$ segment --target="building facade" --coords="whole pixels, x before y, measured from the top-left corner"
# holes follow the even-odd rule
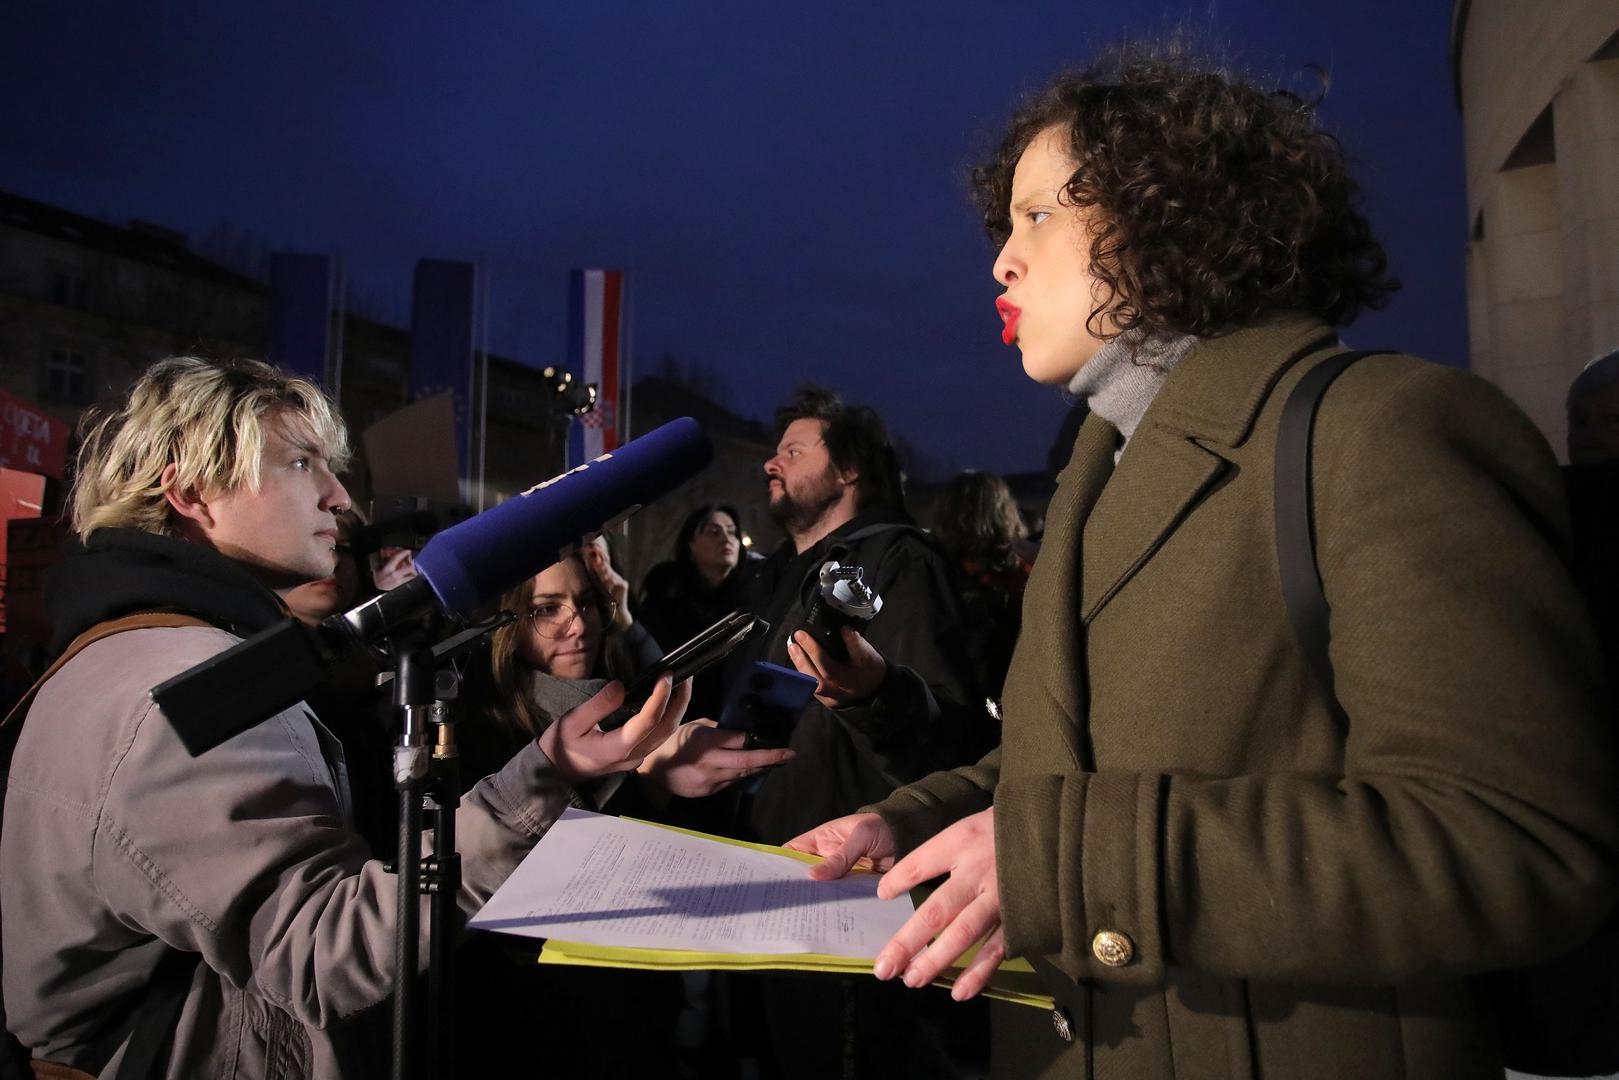
[[[1534,420],[1566,461],[1565,397],[1570,382],[1589,360],[1619,346],[1619,0],[1457,0],[1453,8],[1451,47],[1453,73],[1464,126],[1470,239],[1466,255],[1471,369],[1500,385]]]
[[[193,251],[183,234],[144,222],[117,225],[0,191],[0,389],[33,403],[73,429],[86,407],[116,400],[152,361],[174,354],[265,357],[270,343],[274,294],[265,282]],[[781,536],[764,514],[763,466],[775,443],[767,426],[739,417],[688,386],[652,377],[636,383],[633,437],[678,416],[696,416],[715,441],[715,463],[699,477],[638,513],[618,539],[623,569],[635,583],[651,565],[670,556],[677,528],[690,508],[708,501],[734,502],[741,510],[745,530],[767,551]],[[569,418],[550,380],[537,368],[491,354],[487,367],[487,388],[476,386],[473,401],[486,407],[482,451],[472,450],[470,507],[493,506],[564,470]],[[434,494],[403,481],[373,489],[364,432],[410,403],[410,330],[348,312],[340,315],[342,363],[335,396],[352,433],[356,459],[344,479],[357,506],[395,507],[399,498]],[[412,456],[457,454],[447,427],[441,432],[416,431]],[[46,500],[49,514],[65,495],[62,483],[52,480]]]
[[[268,353],[273,296],[266,283],[194,252],[183,234],[145,222],[115,225],[12,194],[0,193],[0,388],[38,404],[71,427],[89,405],[116,400],[152,361],[173,354],[264,357]],[[566,419],[553,407],[553,395],[539,371],[509,359],[490,356],[488,376],[484,505],[492,505],[562,470]],[[338,399],[347,423],[356,435],[408,403],[410,336],[408,330],[349,313],[342,316],[342,369]],[[358,459],[346,480],[360,506],[371,497],[362,438],[354,439]]]

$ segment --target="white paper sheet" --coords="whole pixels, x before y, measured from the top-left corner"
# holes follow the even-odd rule
[[[876,898],[877,874],[855,874],[830,883],[809,879],[805,862],[610,816],[568,809],[469,924],[476,928],[600,945],[749,954],[808,953],[871,959],[914,911],[908,896],[886,901]]]

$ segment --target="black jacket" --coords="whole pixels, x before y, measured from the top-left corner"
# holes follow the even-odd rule
[[[777,844],[807,829],[882,798],[897,787],[935,770],[974,761],[994,741],[967,659],[960,606],[939,546],[899,507],[869,507],[801,555],[786,543],[761,566],[751,594],[751,610],[770,621],[772,630],[726,666],[733,679],[757,658],[791,668],[785,643],[802,624],[822,566],[829,557],[864,568],[864,580],[883,598],[883,606],[864,634],[889,663],[889,675],[873,701],[861,706],[831,711],[813,701],[798,722],[790,744],[798,756],[767,774],[743,810],[747,832]]]
[[[97,623],[140,611],[169,610],[194,615],[245,638],[288,617],[284,604],[240,564],[206,546],[135,529],[104,527],[93,532],[85,545],[72,544],[67,557],[47,574],[45,603],[53,634],[53,651],[61,652],[75,637]]]

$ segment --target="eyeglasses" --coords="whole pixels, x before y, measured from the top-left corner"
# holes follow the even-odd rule
[[[587,600],[579,607],[559,602],[546,602],[530,609],[525,616],[530,621],[541,636],[550,639],[560,638],[568,632],[576,617],[583,621],[592,615],[602,617],[605,604],[598,598]]]

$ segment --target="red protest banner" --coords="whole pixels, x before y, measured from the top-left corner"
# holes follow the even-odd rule
[[[69,432],[68,425],[50,415],[41,407],[19,396],[0,390],[0,466],[59,478],[63,476]]]
[[[37,519],[42,512],[46,478],[41,475],[0,467],[0,633],[6,630],[6,602],[9,598],[7,570],[9,566],[8,549],[9,521],[16,519]]]
[[[36,518],[14,518],[4,524],[7,535],[6,548],[4,615],[8,637],[18,635],[43,643],[50,640],[50,626],[44,611],[44,580],[46,571],[63,557],[69,534],[68,524],[58,517]]]

